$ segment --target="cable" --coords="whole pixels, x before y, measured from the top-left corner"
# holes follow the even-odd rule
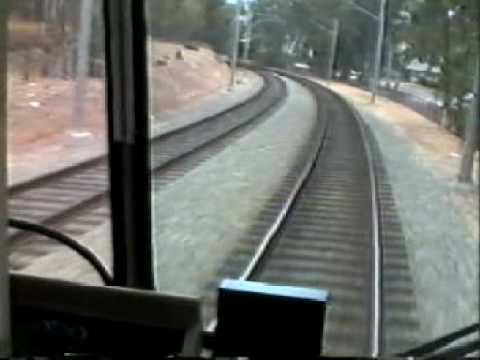
[[[450,348],[439,352],[430,357],[425,357],[425,360],[431,360],[452,359],[461,359],[468,355],[472,354],[480,350],[480,340],[473,340],[465,344]]]
[[[45,226],[18,219],[9,218],[8,222],[8,226],[22,230],[39,234],[53,239],[70,248],[91,264],[92,266],[98,273],[106,285],[110,286],[113,285],[113,278],[107,267],[103,262],[92,250],[66,235]]]
[[[462,338],[479,331],[480,329],[480,323],[476,323],[451,333],[427,343],[419,346],[406,352],[396,355],[402,357],[407,357],[411,356],[418,357],[427,355],[439,350],[456,341]]]

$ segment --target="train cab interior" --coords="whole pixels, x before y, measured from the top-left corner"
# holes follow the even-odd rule
[[[224,131],[242,146],[241,138],[253,125],[236,125],[234,120],[244,117],[269,117],[290,101],[289,96],[313,93],[296,102],[312,108],[310,117],[321,122],[309,132],[318,152],[330,149],[328,139],[334,135],[333,125],[323,125],[324,119],[348,118],[360,139],[369,136],[362,125],[357,125],[358,114],[324,84],[313,84],[309,78],[309,66],[300,62],[284,71],[276,64],[270,67],[258,66],[247,58],[250,44],[234,47],[227,61],[209,47],[188,39],[198,28],[185,35],[178,30],[178,40],[152,39],[155,27],[168,34],[169,26],[155,25],[156,10],[170,11],[164,0],[81,0],[74,6],[70,0],[42,1],[51,22],[69,19],[63,30],[63,51],[69,46],[68,33],[77,31],[93,41],[84,47],[93,61],[82,63],[82,45],[72,52],[76,84],[69,84],[68,61],[53,64],[55,58],[63,59],[50,43],[33,55],[22,54],[24,37],[13,34],[31,31],[32,43],[39,42],[34,32],[46,30],[47,38],[57,39],[54,29],[38,27],[27,15],[36,5],[14,5],[15,1],[0,1],[0,359],[73,358],[136,358],[146,356],[160,359],[259,358],[323,359],[349,353],[349,343],[342,340],[343,333],[356,333],[348,319],[336,326],[340,345],[328,331],[332,301],[338,299],[335,284],[318,287],[262,280],[262,255],[269,252],[268,243],[261,243],[253,255],[229,247],[239,261],[248,254],[247,264],[239,277],[225,276],[201,284],[209,289],[206,295],[197,290],[200,275],[213,273],[212,265],[198,266],[197,257],[225,260],[214,243],[205,251],[189,248],[188,239],[170,231],[173,226],[188,228],[200,238],[210,236],[182,219],[165,216],[173,209],[206,222],[209,206],[218,196],[199,181],[197,194],[182,189],[184,200],[204,196],[203,212],[198,215],[178,198],[154,195],[162,186],[177,190],[184,179],[169,180],[185,168],[193,168],[215,156],[209,154],[227,154],[227,136],[211,149],[206,141],[193,149],[192,141],[181,133],[193,124],[187,117],[197,111],[212,122],[210,128],[198,129],[199,138],[226,120],[234,125]],[[377,301],[357,317],[373,317],[377,328],[370,331],[358,357],[439,358],[446,356],[462,356],[479,350],[478,339],[456,347],[450,345],[460,339],[472,337],[478,330],[478,323],[425,343],[412,342],[404,350],[386,354],[382,351],[381,319],[376,316]],[[55,114],[62,116],[68,112],[60,107],[72,98],[92,105],[73,105],[71,129],[68,124],[59,131],[68,138],[66,145],[47,144],[45,153],[35,147],[43,144],[17,134],[36,131],[33,140],[48,125],[20,126],[10,120],[22,113],[49,119],[49,124],[56,124]],[[211,164],[208,180],[226,192],[237,193],[237,200],[225,200],[215,214],[235,207],[248,209],[241,199],[241,188],[229,188],[222,176],[237,174],[234,169],[213,171],[229,161],[227,157]],[[18,41],[18,64],[46,56],[48,65],[38,71],[53,74],[43,89],[58,100],[38,96],[40,84],[34,70],[27,75],[19,65],[18,79],[8,75],[17,64],[12,50]],[[210,108],[190,105],[203,96],[214,104],[214,81],[221,82],[226,105],[210,105],[218,113],[206,116]],[[175,106],[183,101],[185,109],[179,116],[181,127],[155,122],[157,108],[167,107],[165,118],[173,117]],[[31,250],[42,241],[61,250],[34,265],[24,265],[38,250]],[[188,62],[190,58],[210,83],[187,95],[181,81],[199,83]],[[219,242],[242,229],[243,224],[227,223],[215,226],[222,231],[209,243]],[[46,203],[45,196],[56,197],[69,208],[61,214],[45,214],[58,205]],[[238,1],[219,1],[213,14],[228,14]],[[88,234],[89,244],[73,231],[93,223],[100,229]],[[310,169],[297,171],[302,182],[322,160],[309,154]],[[242,56],[237,77],[228,78],[232,60]],[[57,276],[65,262],[75,264],[69,276]],[[222,20],[233,34],[239,31],[240,14],[236,22]],[[157,238],[170,236],[178,243],[156,245]],[[12,258],[10,243],[15,241],[23,255]],[[172,271],[166,265],[177,255],[183,261]],[[176,86],[163,86],[162,81],[177,76],[180,80]],[[106,249],[95,240],[107,232],[109,243]],[[313,99],[328,99],[328,107],[316,107]],[[300,116],[304,111],[294,107],[285,117]],[[172,16],[171,21],[194,22],[194,18]],[[94,153],[78,167],[75,163],[88,152]],[[366,149],[365,163],[372,160],[374,149]],[[238,91],[243,100],[237,104],[230,100]],[[172,155],[180,142],[185,147],[180,155]],[[31,164],[36,162],[39,175],[31,176]],[[374,177],[372,165],[360,175]],[[293,207],[296,201],[291,195],[283,201]],[[366,196],[369,210],[379,205]],[[16,98],[24,100],[24,105],[9,105]],[[181,268],[193,267],[187,279]],[[283,222],[290,210],[285,210],[277,222]],[[279,19],[269,20],[269,26],[279,26]],[[25,204],[28,193],[37,203]],[[54,176],[66,178],[51,186]],[[204,33],[214,43],[217,34]],[[79,218],[75,224],[66,224],[66,219]],[[288,137],[296,138],[291,128],[287,128]],[[374,234],[375,221],[366,232]],[[302,191],[303,183],[299,182],[294,191]],[[101,191],[88,192],[100,183]],[[64,88],[71,98],[61,98]],[[335,346],[343,347],[338,353],[330,350]],[[81,81],[82,73],[93,80]],[[42,268],[52,274],[43,277]],[[269,161],[283,162],[282,156]],[[53,108],[42,111],[48,102]],[[330,77],[334,76],[332,57]],[[162,146],[171,148],[162,154]],[[82,182],[89,175],[91,183]],[[79,280],[87,272],[86,281]]]

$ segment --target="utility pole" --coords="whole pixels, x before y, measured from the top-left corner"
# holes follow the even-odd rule
[[[380,11],[378,19],[378,23],[379,29],[378,34],[376,51],[375,58],[374,80],[373,82],[371,92],[372,92],[371,103],[374,104],[376,100],[377,90],[378,92],[378,86],[381,68],[382,52],[383,48],[385,21],[386,0],[381,0],[380,5]]]
[[[336,51],[338,42],[339,32],[339,20],[334,18],[333,23],[333,29],[332,33],[331,46],[329,62],[328,67],[328,80],[330,87],[333,76],[333,70]]]
[[[478,148],[479,140],[480,116],[480,98],[479,100],[480,92],[480,55],[477,55],[477,58],[475,68],[475,75],[473,87],[473,91],[474,97],[472,101],[471,116],[470,120],[466,124],[464,149],[460,167],[460,171],[458,177],[458,181],[465,183],[472,183],[473,179],[473,169],[474,155]]]
[[[393,77],[392,73],[393,69],[394,51],[392,23],[390,21],[390,3],[387,3],[386,9],[387,8],[387,12],[386,19],[388,26],[385,32],[386,32],[386,37],[387,41],[386,48],[388,49],[387,58],[387,75],[389,83],[389,87]]]
[[[389,80],[390,81],[391,81],[393,77],[392,74],[393,68],[393,64],[394,50],[392,46],[391,40],[390,40],[388,48],[387,68],[387,72]]]
[[[251,43],[252,39],[253,27],[253,12],[251,7],[249,3],[247,2],[245,3],[244,4],[246,13],[245,20],[246,27],[243,44],[243,48],[242,59],[246,61],[247,60],[249,59]]]
[[[249,59],[251,43],[253,30],[253,15],[249,13],[248,18],[247,25],[243,50],[243,54],[242,57],[245,61]]]
[[[233,25],[234,23],[234,35],[232,44],[231,59],[231,70],[230,87],[231,91],[235,85],[235,80],[237,67],[238,53],[239,42],[240,34],[240,13],[241,1],[237,0],[235,7],[235,15]]]

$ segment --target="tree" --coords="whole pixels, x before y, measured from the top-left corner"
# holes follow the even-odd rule
[[[328,0],[321,2],[306,0],[295,0],[287,2],[270,0],[262,0],[252,4],[254,27],[252,53],[256,61],[273,66],[287,66],[297,60],[308,62],[318,68],[322,67],[326,69],[330,36],[318,27],[333,27],[326,12],[332,13],[336,2]],[[316,55],[312,58],[309,56],[312,52]]]
[[[225,6],[225,0],[207,0],[205,6],[205,26],[200,35],[202,40],[211,45],[216,51],[223,53],[227,53],[230,45],[229,39],[232,34],[231,33],[232,26],[231,25],[233,10]]]
[[[149,33],[152,37],[166,41],[187,42],[196,41],[208,44],[218,52],[225,53],[230,45],[231,35],[231,22],[233,18],[233,7],[227,5],[224,0],[147,0],[147,13]]]
[[[404,54],[406,60],[417,58],[425,61],[432,66],[438,66],[441,70],[439,87],[439,92],[442,96],[446,116],[444,118],[443,125],[460,135],[464,132],[465,115],[461,100],[471,89],[472,76],[470,72],[462,69],[473,69],[477,44],[476,38],[478,30],[474,9],[479,3],[475,0],[410,0],[405,3],[405,9],[410,15],[411,20],[408,25],[404,27],[398,37],[408,45],[408,49]]]
[[[480,6],[477,2],[475,11],[477,30],[476,42],[477,48],[475,72],[475,79],[473,88],[473,92],[476,96],[472,102],[471,118],[466,127],[465,138],[465,142],[461,164],[458,179],[460,182],[471,183],[473,179],[472,172],[473,174],[474,154],[479,148],[480,116],[480,98],[479,100],[480,92]]]
[[[345,75],[352,69],[363,72],[367,76],[373,69],[373,57],[379,23],[367,15],[361,13],[346,0],[293,0],[289,1],[267,0],[258,0],[253,3],[254,11],[260,13],[280,18],[286,22],[284,26],[269,22],[256,28],[255,32],[260,34],[253,46],[253,52],[257,59],[261,57],[262,61],[270,64],[274,62],[279,63],[280,58],[287,58],[287,63],[300,59],[308,63],[320,74],[327,74],[331,35],[323,29],[333,27],[332,19],[338,18],[340,22],[340,33],[334,67]],[[365,0],[357,0],[355,3],[373,13],[378,13],[379,1]],[[390,11],[395,17],[405,0],[394,0]],[[281,48],[293,50],[293,53],[285,53]],[[315,55],[311,58],[306,54],[312,54],[312,50]]]
[[[478,147],[479,138],[478,83],[480,44],[480,3],[476,0],[409,0],[405,5],[405,10],[411,14],[411,22],[401,30],[399,38],[410,45],[405,55],[407,59],[419,58],[425,60],[431,65],[440,67],[441,73],[439,93],[443,96],[443,102],[446,114],[443,125],[465,139],[464,148],[458,178],[462,182],[472,182],[472,176],[474,155]],[[472,92],[472,88],[476,96],[470,107],[470,111],[466,110],[463,100],[467,93]]]
[[[9,30],[9,48],[10,52],[21,54],[24,58],[23,71],[24,80],[30,79],[34,65],[40,67],[42,75],[50,77],[59,76],[66,78],[72,76],[73,64],[73,54],[76,40],[75,36],[78,32],[78,17],[80,0],[39,0],[37,1],[18,1],[10,3]],[[98,42],[102,40],[100,36],[96,36],[93,42]],[[100,14],[100,7],[96,7],[96,14]]]
[[[205,25],[205,10],[207,1],[203,0],[164,0],[160,1],[154,0],[147,1],[147,14],[150,34],[154,37],[160,37],[165,39],[178,41],[191,40],[197,32],[202,30]]]

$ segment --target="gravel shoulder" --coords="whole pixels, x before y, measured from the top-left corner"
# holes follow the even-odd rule
[[[201,294],[225,258],[249,228],[262,207],[263,202],[268,200],[292,165],[316,121],[316,101],[304,87],[287,79],[287,98],[283,105],[267,119],[251,132],[183,177],[152,195],[153,238],[155,242],[155,260],[159,286],[162,291],[197,296]],[[66,279],[83,283],[100,284],[100,279],[84,261],[68,249],[60,248],[57,252],[44,256],[22,271],[27,274]],[[106,223],[82,238],[81,242],[89,246],[111,265],[110,223]]]
[[[98,285],[102,285],[102,279],[85,260],[71,250],[63,246],[59,245],[58,250],[40,258],[30,265],[21,271],[21,273],[36,276],[73,281],[85,284]],[[109,269],[112,269],[112,255],[110,222],[107,222],[87,234],[79,240],[82,244],[87,246],[97,254],[102,259]]]
[[[155,223],[153,231],[156,250],[156,266],[159,286],[162,290],[190,295],[200,295],[205,287],[225,258],[248,229],[261,209],[263,202],[267,200],[280,182],[287,174],[309,132],[313,129],[316,119],[316,107],[314,99],[306,89],[290,80],[286,80],[288,93],[285,103],[269,118],[253,131],[219,154],[163,190],[153,195],[153,216]]]
[[[368,105],[367,92],[341,84],[335,84],[334,89],[355,105],[373,131],[381,149],[392,184],[396,201],[403,225],[416,296],[417,308],[420,324],[419,343],[427,341],[478,321],[479,316],[478,281],[479,252],[478,239],[478,186],[458,184],[455,178],[459,167],[461,144],[445,131],[420,115],[402,106],[381,97],[376,105]]]

